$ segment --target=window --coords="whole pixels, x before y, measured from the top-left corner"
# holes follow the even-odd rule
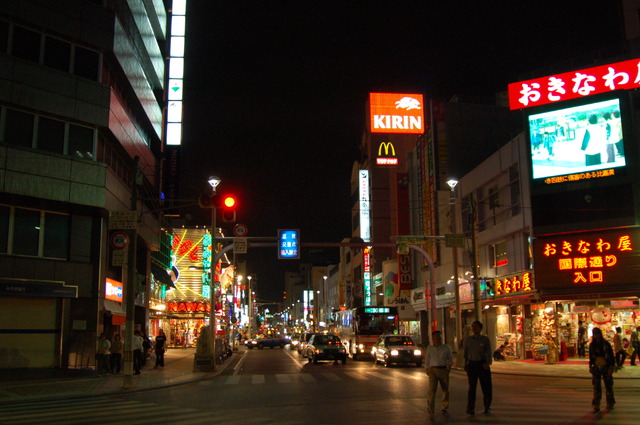
[[[491,246],[492,251],[493,261],[493,267],[497,269],[498,268],[503,267],[508,265],[507,242],[505,241],[501,241]]]
[[[511,215],[516,216],[520,214],[521,210],[521,198],[520,185],[518,165],[514,165],[509,168],[509,186],[511,201]]]
[[[34,116],[31,114],[10,109],[8,109],[6,115],[4,142],[25,147],[32,147],[33,142],[34,124]]]
[[[60,259],[67,259],[70,245],[70,217],[66,214],[19,208],[13,208],[13,232],[11,232],[11,207],[0,205],[0,252],[19,255]],[[12,243],[8,242],[11,234]]]
[[[72,124],[69,124],[68,154],[74,156],[90,160],[94,160],[94,130],[90,128],[80,126]]]
[[[76,75],[96,81],[99,79],[99,56],[98,52],[90,50],[77,46],[75,48],[75,54],[73,72]]]
[[[39,241],[41,225],[40,215],[40,211],[15,208],[13,244],[12,254],[33,256],[37,256],[39,251]]]
[[[0,206],[0,253],[8,253],[9,224],[10,226],[10,208],[7,206]]]
[[[493,210],[494,210],[500,206],[499,193],[498,186],[494,186],[488,189],[488,196],[489,208]]]
[[[64,152],[65,124],[64,122],[41,117],[39,117],[38,129],[37,148],[51,152],[63,154]]]
[[[44,60],[44,65],[50,67],[63,71],[68,72],[70,71],[71,45],[68,43],[58,39],[49,37],[45,37]]]
[[[12,55],[19,58],[38,63],[40,59],[40,50],[41,36],[39,33],[17,26],[14,29],[13,36]]]
[[[0,53],[7,53],[8,44],[9,36],[9,23],[5,21],[0,21]]]
[[[44,238],[43,243],[43,257],[51,258],[66,259],[69,245],[69,216],[67,215],[55,213],[45,212]]]

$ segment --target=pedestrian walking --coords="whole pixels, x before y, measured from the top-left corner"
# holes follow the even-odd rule
[[[144,332],[140,331],[140,335],[142,339],[143,348],[142,352],[141,363],[141,367],[145,366],[147,361],[150,356],[151,352],[151,340],[146,336]]]
[[[115,374],[119,374],[121,370],[122,364],[122,360],[123,344],[119,333],[114,336],[114,340],[111,346],[111,356],[110,354],[111,362],[111,371]]]
[[[110,364],[110,356],[111,342],[106,337],[106,333],[101,333],[98,341],[96,355],[96,368],[98,376],[102,376],[103,372],[107,374],[111,373]]]
[[[159,367],[164,367],[164,357],[166,342],[167,339],[164,333],[163,329],[159,329],[159,332],[155,339],[155,352],[156,362],[154,368],[156,369]]]
[[[134,375],[140,375],[143,363],[142,359],[143,355],[143,339],[139,330],[135,330],[133,340],[133,353]]]
[[[472,323],[472,334],[465,339],[464,346],[465,371],[467,372],[469,387],[466,413],[470,415],[475,415],[476,388],[478,379],[483,393],[484,413],[486,414],[490,413],[492,400],[492,389],[491,372],[490,367],[492,363],[492,352],[490,340],[487,336],[481,334],[483,326],[479,320]]]
[[[586,353],[587,335],[587,330],[585,326],[582,321],[578,321],[578,357],[582,358],[586,357]]]
[[[429,378],[428,401],[428,411],[430,415],[434,415],[435,399],[438,384],[439,382],[442,392],[442,413],[446,413],[449,405],[449,374],[452,364],[452,355],[450,347],[443,343],[442,333],[439,331],[432,332],[432,344],[427,347],[426,354],[426,371]]]
[[[640,345],[639,337],[640,327],[635,328],[637,329],[632,330],[630,337],[630,346],[629,350],[630,362],[630,366],[636,366],[636,357],[640,355],[638,352]]]
[[[615,327],[616,332],[613,338],[613,349],[615,356],[616,370],[623,368],[625,358],[627,353],[624,348],[622,341],[622,327]]]
[[[613,350],[610,343],[604,339],[600,328],[594,328],[592,332],[592,341],[589,347],[589,370],[592,375],[593,396],[592,403],[593,412],[598,412],[600,409],[600,405],[602,394],[601,380],[603,380],[605,385],[607,409],[613,409],[615,402],[613,387],[613,376],[615,365],[615,360]]]

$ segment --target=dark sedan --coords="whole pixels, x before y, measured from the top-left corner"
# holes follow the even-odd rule
[[[339,361],[346,365],[347,357],[347,353],[338,336],[334,334],[314,334],[306,345],[306,354],[309,363],[317,364],[321,360],[332,360],[337,363]]]
[[[382,362],[387,368],[392,364],[414,364],[418,367],[422,366],[424,355],[423,351],[415,343],[411,336],[407,335],[382,335],[377,341],[372,350],[372,354],[375,363]]]

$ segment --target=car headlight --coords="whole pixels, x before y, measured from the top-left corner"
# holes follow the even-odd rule
[[[391,349],[390,355],[393,356],[398,356],[399,353],[397,349],[393,349],[392,351]]]
[[[292,341],[291,344],[294,345],[294,346],[299,344],[299,342],[297,341]]]
[[[257,341],[251,341],[252,346],[253,345],[257,345]]]
[[[417,356],[421,356],[422,354],[421,350],[414,350],[414,355]]]
[[[359,344],[359,349],[361,349],[365,348],[364,344]]]

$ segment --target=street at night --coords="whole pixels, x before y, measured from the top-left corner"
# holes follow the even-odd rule
[[[467,382],[464,371],[453,368],[450,378],[451,401],[448,413],[442,415],[439,408],[439,392],[436,398],[436,414],[431,418],[426,410],[427,378],[424,369],[408,366],[386,368],[369,361],[349,361],[346,365],[323,362],[312,364],[288,347],[283,349],[247,350],[243,348],[230,359],[223,372],[216,376],[205,376],[190,383],[123,394],[97,395],[92,397],[21,401],[17,399],[0,405],[0,424],[64,424],[84,423],[107,424],[184,423],[201,424],[363,424],[541,424],[636,424],[640,406],[636,401],[640,393],[640,370],[633,378],[631,372],[615,382],[616,405],[614,410],[593,414],[590,404],[592,391],[586,368],[555,364],[556,376],[534,376],[550,371],[543,365],[527,366],[503,363],[494,365],[493,381],[494,399],[491,413],[485,416],[480,409],[482,396],[479,390],[476,415],[472,417],[465,414]],[[184,368],[192,359],[192,350],[176,350],[166,368]]]

